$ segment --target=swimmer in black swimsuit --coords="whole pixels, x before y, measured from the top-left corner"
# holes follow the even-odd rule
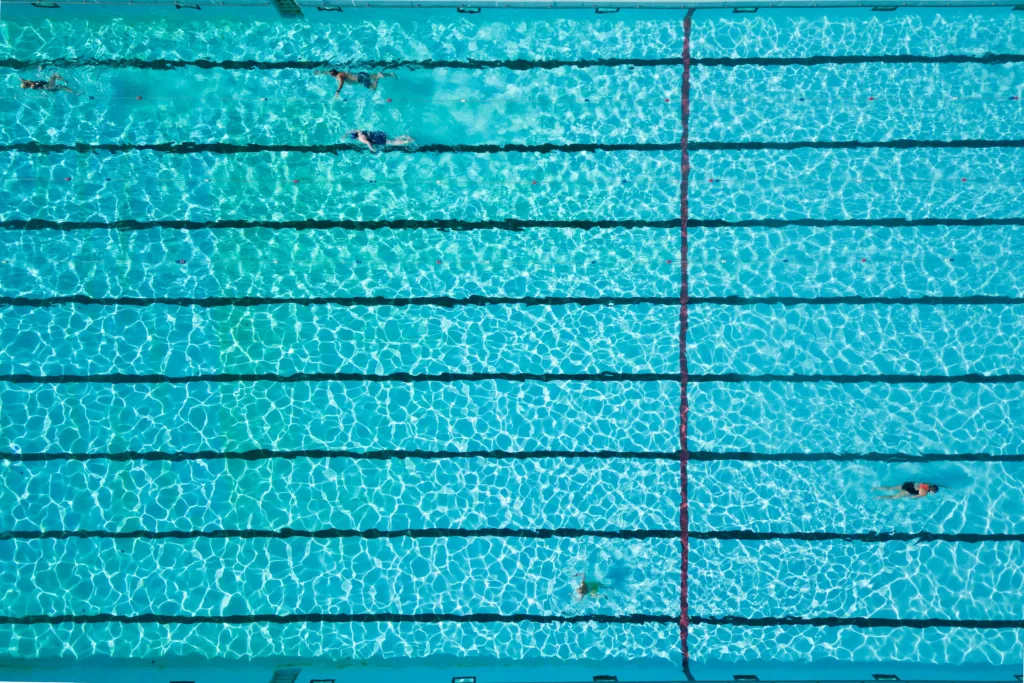
[[[382,78],[391,77],[397,77],[393,74],[387,74],[381,73],[371,74],[364,72],[352,73],[332,69],[328,71],[315,71],[314,73],[320,75],[328,75],[334,78],[338,84],[335,97],[339,96],[341,90],[346,82],[358,84],[370,90],[377,90],[378,81]]]
[[[49,80],[43,81],[37,81],[21,79],[21,89],[29,89],[40,90],[48,92],[57,92],[62,91],[74,94],[78,94],[68,86],[57,84],[58,80],[66,82],[66,79],[55,73],[50,76]]]
[[[882,495],[876,497],[882,499],[895,499],[911,497],[914,498],[920,498],[930,494],[937,494],[939,490],[939,486],[934,484],[925,483],[905,482],[901,486],[893,487],[876,487],[875,490],[884,491],[896,491],[897,493],[890,495]]]
[[[404,135],[394,139],[389,138],[383,131],[353,131],[348,134],[350,138],[358,141],[368,146],[371,152],[377,153],[375,145],[380,147],[393,146],[404,146],[414,142],[413,138]]]

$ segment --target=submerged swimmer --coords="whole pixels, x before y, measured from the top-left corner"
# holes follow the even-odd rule
[[[67,82],[60,74],[53,73],[47,81],[20,79],[21,83],[20,87],[23,89],[31,89],[52,92],[64,91],[69,93],[76,94],[74,90],[65,85],[58,84],[57,80]]]
[[[588,581],[584,572],[580,579],[580,583],[575,590],[581,601],[587,597],[598,598],[600,589],[607,588],[607,586],[597,581],[590,580]]]
[[[353,131],[348,134],[350,138],[358,141],[368,146],[370,151],[376,153],[375,145],[380,147],[393,146],[404,146],[414,142],[413,138],[406,136],[402,136],[393,139],[388,137],[383,131]]]
[[[905,482],[901,486],[887,487],[876,487],[875,490],[884,491],[896,491],[895,494],[876,496],[881,499],[920,498],[932,493],[937,494],[939,490],[939,486],[934,484],[925,483]]]
[[[339,96],[341,90],[346,83],[354,83],[363,86],[370,90],[376,90],[380,79],[388,77],[397,77],[392,74],[387,74],[381,73],[371,74],[364,72],[358,72],[354,73],[332,69],[328,71],[315,71],[314,73],[320,75],[328,75],[334,78],[337,82],[338,86],[335,92],[335,97]]]

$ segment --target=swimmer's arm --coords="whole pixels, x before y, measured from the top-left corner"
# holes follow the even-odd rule
[[[338,86],[334,94],[335,97],[338,97],[343,87],[345,82],[343,78],[339,77],[338,80]]]

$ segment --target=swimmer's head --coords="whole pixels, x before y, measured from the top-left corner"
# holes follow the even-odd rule
[[[20,87],[23,89],[28,89],[32,88],[32,84],[29,80],[21,79],[21,82]]]
[[[939,491],[939,486],[934,484],[927,484],[930,493],[938,493]]]
[[[335,69],[330,69],[332,70],[329,70],[328,74],[334,77],[338,76],[340,73],[339,71]]]

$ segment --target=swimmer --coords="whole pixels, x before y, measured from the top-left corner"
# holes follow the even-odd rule
[[[338,85],[334,96],[338,97],[346,82],[353,83],[363,86],[372,91],[377,89],[378,82],[381,78],[392,77],[398,77],[393,74],[387,74],[381,73],[371,74],[364,72],[353,73],[332,69],[328,71],[315,71],[314,73],[320,75],[328,75],[332,77],[337,81]]]
[[[897,493],[890,495],[883,495],[875,497],[880,499],[919,498],[923,497],[929,494],[937,494],[939,490],[939,486],[934,484],[925,483],[905,482],[901,486],[893,487],[876,487],[875,490],[882,491],[896,491]]]
[[[580,577],[580,584],[576,587],[576,592],[581,600],[591,597],[596,598],[600,597],[598,592],[602,588],[608,588],[605,585],[597,581],[588,581],[584,572]]]
[[[402,136],[393,139],[388,137],[383,131],[353,131],[348,134],[350,138],[358,141],[368,146],[372,153],[377,151],[374,145],[382,147],[391,146],[403,146],[408,145],[414,142],[413,138],[406,136]]]
[[[68,86],[58,84],[57,80],[68,82],[63,77],[55,73],[50,76],[49,80],[43,81],[37,81],[21,79],[21,89],[31,89],[52,92],[64,91],[73,94],[78,94]]]

